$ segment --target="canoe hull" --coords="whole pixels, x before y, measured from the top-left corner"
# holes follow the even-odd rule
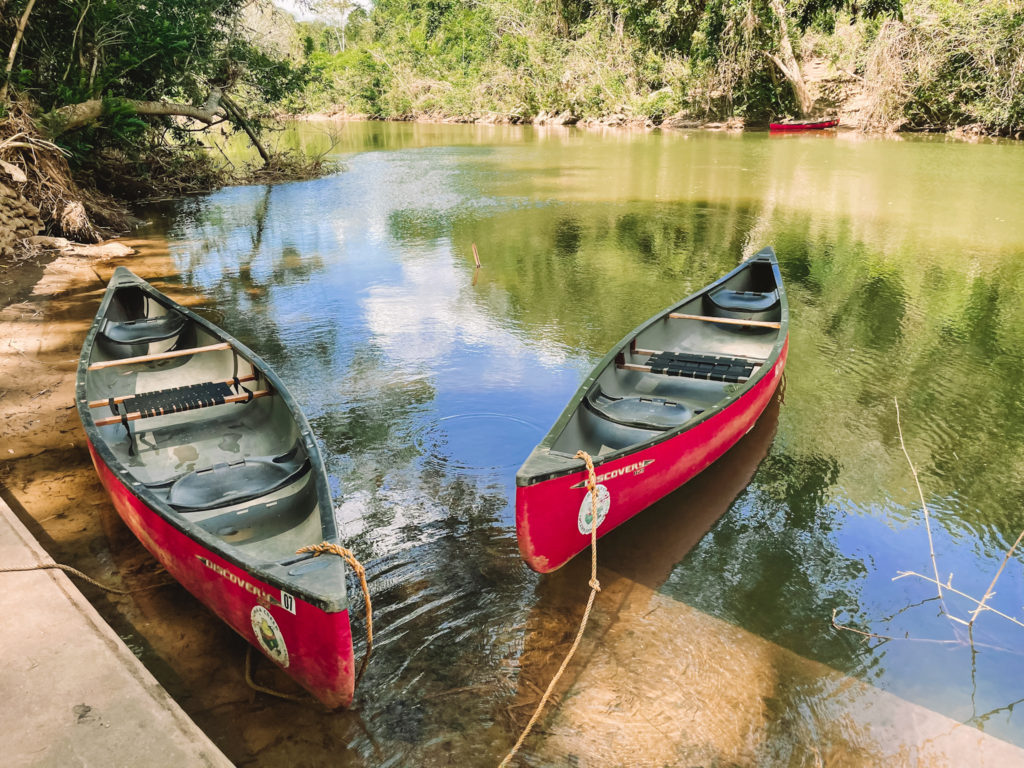
[[[788,336],[780,353],[769,372],[734,402],[712,417],[673,437],[596,467],[598,484],[607,487],[609,502],[607,515],[598,528],[598,537],[602,536],[691,479],[719,458],[751,429],[777,389],[783,373],[788,352]],[[590,535],[579,531],[579,510],[588,500],[589,493],[585,487],[587,473],[581,463],[581,471],[517,488],[516,523],[521,556],[532,569],[544,573],[555,570],[590,545]]]
[[[327,707],[349,706],[354,694],[354,657],[348,610],[329,612],[291,595],[284,598],[282,591],[231,563],[171,525],[122,483],[90,442],[89,449],[98,476],[123,521],[145,547],[177,581],[239,634],[274,662]],[[293,605],[294,612],[287,610],[283,604]]]

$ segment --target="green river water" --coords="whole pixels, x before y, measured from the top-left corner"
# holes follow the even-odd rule
[[[980,600],[1024,522],[1024,144],[962,143],[940,137],[874,138],[844,133],[782,136],[370,123],[302,123],[277,140],[332,151],[344,172],[309,182],[228,189],[154,210],[149,233],[166,237],[182,283],[203,295],[213,318],[267,359],[292,389],[323,445],[345,540],[367,566],[375,610],[377,648],[354,715],[306,716],[309,764],[319,764],[324,750],[352,765],[484,765],[498,762],[527,718],[547,679],[571,640],[586,596],[586,562],[542,578],[525,568],[516,551],[513,502],[515,469],[550,426],[591,366],[628,330],[768,244],[775,246],[791,302],[791,345],[784,390],[745,449],[603,541],[598,558],[613,580],[644,585],[666,618],[628,630],[599,594],[590,649],[577,664],[604,652],[639,660],[670,641],[696,649],[708,635],[705,619],[782,655],[742,749],[686,753],[694,734],[660,731],[679,759],[622,754],[613,759],[588,746],[587,727],[616,728],[586,697],[583,674],[523,750],[529,765],[629,765],[700,764],[814,765],[813,752],[838,743],[834,724],[846,718],[801,689],[788,669],[804,661],[1024,748],[1024,551],[1010,557],[989,604],[968,632],[972,601],[901,571],[933,576]],[[623,661],[616,686],[687,688],[683,677]],[[914,478],[899,443],[895,403],[930,514],[935,566]],[[724,641],[713,650],[719,664],[741,651]],[[868,638],[831,626],[839,623],[877,636]],[[703,697],[704,705],[722,712],[728,705]],[[473,272],[474,242],[484,267]],[[277,717],[300,717],[283,703]]]

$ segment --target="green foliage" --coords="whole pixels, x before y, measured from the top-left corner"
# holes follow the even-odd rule
[[[867,74],[876,88],[872,117],[878,126],[938,129],[961,127],[981,133],[1010,134],[1024,129],[1024,9],[998,0],[919,0],[907,6],[904,23],[885,26],[873,42]]]
[[[46,112],[98,98],[104,102],[101,118],[74,136],[62,137],[77,165],[85,165],[88,156],[108,147],[130,154],[140,151],[148,124],[160,130],[171,124],[167,120],[143,121],[135,114],[128,101],[163,101],[202,106],[215,86],[232,92],[237,100],[250,106],[279,101],[302,87],[308,74],[305,65],[294,66],[285,56],[271,52],[249,39],[240,19],[248,0],[147,0],[143,3],[126,0],[66,0],[35,3],[19,48],[13,85]],[[15,34],[14,24],[0,22],[0,49],[8,51]],[[27,6],[27,0],[8,0],[3,19],[18,18]]]

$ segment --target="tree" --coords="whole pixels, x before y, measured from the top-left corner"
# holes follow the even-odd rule
[[[35,0],[7,0],[8,11],[20,15],[21,21],[15,28],[0,27],[0,43],[10,50],[3,91],[11,85],[32,98],[47,114],[43,122],[51,137],[58,137],[127,110],[148,118],[186,117],[209,125],[226,120],[249,133],[265,160],[267,156],[241,106],[228,94],[235,93],[248,103],[272,102],[301,83],[305,73],[282,58],[275,58],[247,39],[239,22],[241,11],[247,0],[146,0],[145,4],[126,0],[71,0],[35,4]]]

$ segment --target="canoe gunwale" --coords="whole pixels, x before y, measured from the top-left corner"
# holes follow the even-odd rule
[[[243,556],[237,547],[227,543],[171,508],[124,466],[107,444],[89,407],[86,389],[86,377],[97,340],[116,290],[128,286],[136,287],[165,308],[180,313],[216,338],[229,344],[234,354],[254,366],[271,386],[275,396],[282,400],[296,424],[301,442],[310,460],[319,501],[320,523],[326,542],[340,543],[331,495],[320,451],[306,417],[282,381],[268,364],[248,347],[222,329],[171,299],[124,267],[118,267],[110,281],[85,340],[79,360],[76,378],[75,400],[86,437],[107,469],[141,502],[167,523],[217,556],[257,578],[291,593],[317,608],[331,613],[346,611],[349,606],[345,578],[339,579],[340,588],[332,595],[314,592],[280,575],[280,569],[311,558],[312,554],[304,554],[273,561],[254,561]]]
[[[630,445],[593,458],[595,468],[670,440],[714,417],[739,400],[773,370],[788,340],[789,332],[789,315],[788,300],[774,248],[766,247],[719,278],[668,308],[659,312],[630,331],[591,370],[543,439],[534,449],[516,474],[516,487],[526,487],[582,472],[581,462],[572,454],[556,450],[551,447],[585,399],[602,372],[615,361],[618,354],[628,351],[631,341],[646,329],[693,300],[711,292],[759,259],[767,259],[771,264],[778,289],[780,305],[780,324],[775,341],[769,354],[748,379],[705,411],[683,425],[666,430],[643,442]],[[531,473],[524,470],[537,454],[556,460],[564,460],[566,466]]]

